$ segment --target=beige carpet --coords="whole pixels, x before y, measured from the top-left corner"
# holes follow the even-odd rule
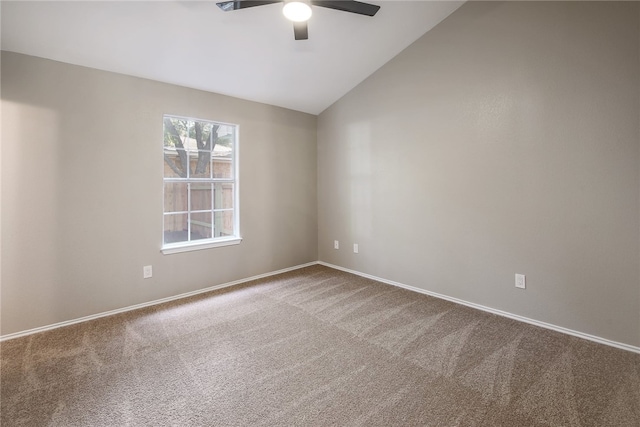
[[[640,356],[521,323],[320,266],[314,266],[221,291],[1,343],[1,426],[515,426],[640,426]]]

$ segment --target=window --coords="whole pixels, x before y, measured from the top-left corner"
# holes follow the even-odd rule
[[[237,183],[237,126],[203,120],[170,116],[164,116],[164,172],[163,253],[171,253],[240,243],[238,222]]]

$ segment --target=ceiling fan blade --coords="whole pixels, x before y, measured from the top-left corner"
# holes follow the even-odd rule
[[[374,16],[380,8],[380,6],[353,0],[345,0],[341,1],[337,0],[311,0],[312,5],[348,12],[369,16]]]
[[[274,0],[270,1],[267,0],[263,1],[228,1],[220,2],[216,3],[218,7],[224,11],[229,11],[247,8],[265,5],[275,3],[280,3],[284,0]]]
[[[307,40],[308,38],[308,29],[307,22],[294,22],[294,34],[295,40]]]

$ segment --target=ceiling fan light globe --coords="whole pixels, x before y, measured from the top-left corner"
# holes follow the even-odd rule
[[[305,22],[310,18],[312,14],[312,10],[309,4],[304,2],[298,1],[289,1],[291,2],[286,2],[283,8],[283,13],[286,18],[294,22]]]

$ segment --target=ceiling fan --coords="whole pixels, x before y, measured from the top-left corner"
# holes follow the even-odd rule
[[[353,0],[336,1],[332,0],[265,0],[263,1],[225,1],[216,3],[224,12],[277,3],[284,3],[283,13],[289,20],[293,21],[294,27],[294,34],[295,40],[304,40],[308,39],[308,32],[307,21],[311,17],[312,11],[311,6],[318,6],[368,16],[374,16],[380,8],[380,6]]]

